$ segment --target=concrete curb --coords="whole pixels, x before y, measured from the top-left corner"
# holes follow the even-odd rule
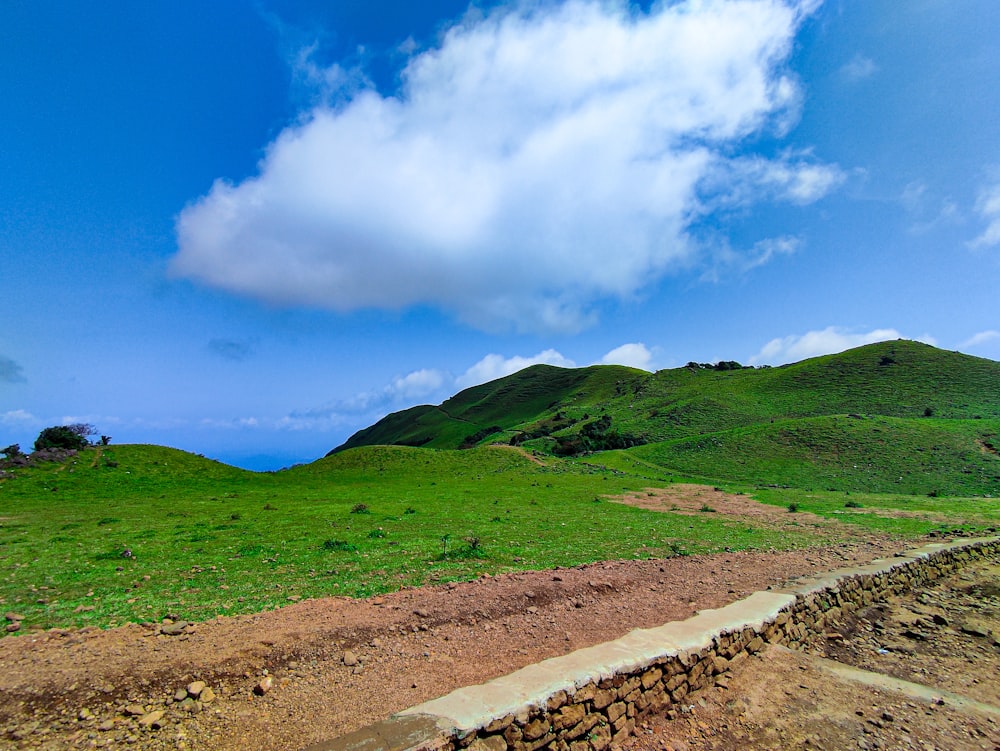
[[[687,693],[712,685],[739,662],[773,643],[796,649],[824,633],[824,626],[842,615],[913,587],[916,582],[930,581],[974,559],[1000,553],[1000,537],[931,544],[862,566],[837,570],[818,577],[801,578],[793,587],[756,593],[722,608],[702,611],[691,618],[650,629],[636,629],[622,638],[551,658],[480,685],[461,688],[449,694],[405,710],[384,721],[334,740],[308,746],[304,751],[448,751],[468,747],[476,751],[600,751],[630,735],[640,713],[681,701]]]

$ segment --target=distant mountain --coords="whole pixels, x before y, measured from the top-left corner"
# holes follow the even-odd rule
[[[614,365],[571,369],[540,365],[460,392],[438,406],[419,406],[386,416],[329,453],[367,445],[404,445],[453,450],[502,441],[556,456],[577,456],[618,449],[663,469],[703,476],[775,483],[805,474],[826,486],[883,490],[894,469],[884,465],[869,485],[844,470],[844,462],[868,464],[927,458],[916,482],[896,473],[899,492],[934,492],[934,484],[960,492],[1000,492],[1000,363],[899,339],[778,367],[745,367],[733,362],[698,364],[652,373]]]

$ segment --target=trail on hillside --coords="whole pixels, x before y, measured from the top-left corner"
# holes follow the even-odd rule
[[[832,546],[780,552],[740,552],[646,560],[614,561],[573,568],[485,577],[471,582],[408,590],[364,600],[329,598],[295,603],[274,611],[191,624],[171,637],[162,624],[111,629],[49,630],[0,640],[0,742],[14,748],[181,748],[246,749],[266,736],[269,749],[294,751],[314,742],[335,737],[462,686],[480,683],[546,658],[622,636],[629,631],[686,618],[704,608],[716,608],[791,577],[824,571],[896,553],[902,542],[871,536]],[[215,696],[210,703],[192,700],[183,690],[194,681],[204,681]]]

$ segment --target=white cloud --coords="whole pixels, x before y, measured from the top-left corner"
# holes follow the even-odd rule
[[[856,82],[867,79],[874,75],[878,70],[877,64],[870,58],[858,52],[848,63],[841,67],[840,72],[845,79],[850,82]]]
[[[421,369],[402,376],[397,376],[382,388],[359,393],[350,398],[336,400],[321,406],[296,411],[278,421],[278,427],[282,429],[317,429],[341,424],[350,421],[355,421],[360,417],[380,416],[391,410],[405,408],[434,396],[439,396],[443,387],[451,384],[451,378],[446,372],[430,369]]]
[[[972,349],[1000,338],[1000,331],[992,330],[987,330],[977,333],[957,346],[960,349]]]
[[[981,191],[976,204],[976,211],[987,225],[983,232],[970,243],[970,247],[977,249],[1000,245],[1000,182],[985,188]]]
[[[765,345],[758,354],[750,358],[750,364],[769,364],[776,365],[794,362],[821,355],[838,353],[856,347],[877,342],[904,338],[896,329],[877,329],[867,332],[853,332],[841,327],[832,326],[819,331],[811,331],[801,335],[794,335],[773,339]],[[921,341],[928,341],[930,337],[922,337]]]
[[[506,358],[498,354],[489,354],[472,366],[462,375],[455,379],[455,385],[459,390],[484,383],[512,374],[532,365],[545,364],[561,367],[570,368],[577,367],[574,362],[566,358],[556,350],[548,349],[530,357],[516,356]]]
[[[687,238],[688,224],[713,202],[710,190],[730,191],[717,177],[727,173],[740,183],[741,200],[750,200],[755,184],[764,200],[811,202],[839,184],[840,170],[800,156],[730,160],[733,147],[748,136],[785,125],[796,116],[801,95],[785,68],[801,18],[819,4],[813,0],[695,0],[655,4],[648,14],[621,0],[570,0],[560,3],[525,3],[470,15],[445,33],[439,47],[413,55],[401,75],[401,90],[385,96],[337,66],[324,75],[303,56],[299,72],[322,87],[344,86],[337,96],[330,95],[270,144],[256,176],[236,185],[219,179],[207,195],[185,209],[177,219],[178,252],[170,264],[174,274],[276,304],[316,306],[339,311],[432,304],[478,327],[573,331],[590,323],[595,300],[628,296],[690,260],[699,251]]]
[[[649,370],[653,355],[651,351],[642,343],[626,343],[610,351],[601,360],[601,364],[616,364],[645,370]]]
[[[790,202],[802,205],[814,202],[847,180],[845,173],[836,166],[819,163],[807,154],[795,154],[787,153],[775,159],[767,159],[760,157],[747,157],[717,163],[702,181],[701,188],[709,194],[704,204],[707,210],[732,204],[746,206],[765,198]]]
[[[735,274],[744,274],[758,267],[765,265],[778,256],[792,255],[798,251],[802,243],[801,238],[786,236],[763,240],[756,243],[750,251],[739,252],[733,249],[724,241],[710,246],[711,264],[702,274],[701,279],[708,282],[717,282],[728,276]]]
[[[404,401],[423,398],[438,391],[446,382],[447,376],[442,371],[431,369],[422,369],[410,373],[405,376],[395,378],[390,385],[386,388],[385,392],[393,401]]]
[[[0,423],[11,424],[37,423],[38,419],[34,415],[27,411],[22,409],[18,409],[0,413]]]

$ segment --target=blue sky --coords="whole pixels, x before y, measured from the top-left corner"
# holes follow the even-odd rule
[[[425,3],[324,1],[99,3],[5,0],[0,11],[0,443],[30,446],[41,427],[64,422],[91,422],[117,442],[163,443],[257,470],[313,460],[389,411],[442,400],[458,390],[540,361],[569,366],[615,361],[651,370],[719,359],[776,365],[881,339],[905,337],[1000,360],[1000,5],[990,0],[711,0],[630,5],[623,2]]]

